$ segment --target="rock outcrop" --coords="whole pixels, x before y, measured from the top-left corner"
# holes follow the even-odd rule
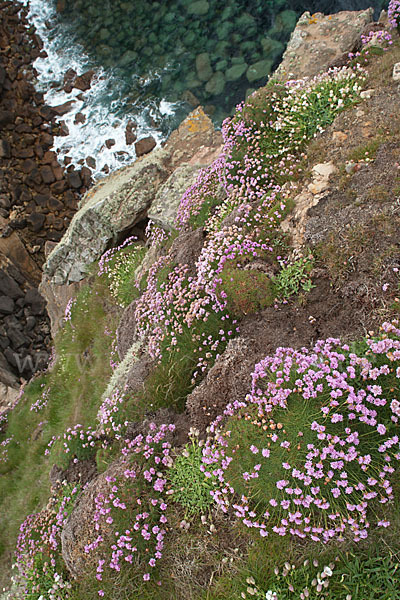
[[[221,134],[215,131],[212,122],[200,108],[189,115],[171,136],[165,146],[139,159],[132,165],[119,170],[97,184],[84,197],[79,210],[75,215],[65,236],[49,256],[44,267],[45,278],[58,285],[79,281],[85,277],[89,264],[100,257],[110,242],[115,241],[119,235],[150,215],[160,222],[164,222],[171,227],[179,200],[178,196],[191,184],[198,169],[209,164],[221,147]],[[187,162],[193,164],[195,159],[196,165],[188,167]],[[154,211],[150,208],[156,200]],[[166,188],[161,187],[167,182]]]
[[[321,13],[311,14],[307,11],[300,17],[294,30],[280,64],[274,76],[284,79],[297,79],[307,76],[312,77],[325,70],[330,65],[347,58],[348,53],[353,50],[355,46],[359,44],[360,36],[368,25],[373,24],[373,8],[362,11],[344,11],[331,15],[325,15]]]

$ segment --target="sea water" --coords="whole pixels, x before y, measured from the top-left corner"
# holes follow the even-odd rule
[[[99,177],[132,161],[135,156],[134,144],[127,145],[125,135],[126,126],[131,119],[137,123],[137,139],[152,135],[160,144],[195,106],[200,103],[218,126],[250,92],[264,84],[279,62],[297,19],[304,10],[332,13],[341,10],[360,10],[372,5],[370,0],[320,2],[301,0],[168,0],[161,1],[129,0],[29,0],[29,18],[43,41],[47,56],[36,60],[37,87],[45,93],[46,102],[53,107],[72,100],[72,110],[60,118],[68,135],[56,137],[54,147],[61,161],[66,157],[77,166],[90,156],[96,159],[95,177]],[[69,94],[63,90],[64,73],[72,67],[79,75],[90,69],[96,71],[90,89],[84,92],[74,88]],[[85,123],[76,123],[77,112],[84,114]],[[109,149],[105,143],[107,139],[116,142]],[[375,0],[375,8],[379,10],[383,2]]]

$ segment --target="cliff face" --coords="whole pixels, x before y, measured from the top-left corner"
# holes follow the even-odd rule
[[[398,316],[400,253],[398,84],[391,73],[400,56],[398,39],[389,50],[379,34],[355,65],[286,86],[279,81],[289,69],[298,77],[317,73],[355,49],[372,13],[368,11],[327,16],[305,14],[296,28],[276,80],[249,98],[219,134],[200,108],[190,115],[164,146],[100,182],[84,196],[65,236],[47,258],[41,289],[50,302],[56,354],[52,368],[33,382],[8,419],[4,483],[18,465],[21,490],[36,472],[41,483],[18,541],[19,594],[44,589],[40,572],[68,598],[202,598],[271,597],[291,586],[299,595],[315,581],[332,578],[331,597],[345,598],[351,576],[341,541],[364,563],[367,586],[369,541],[360,549],[358,542],[366,537],[376,542],[378,527],[400,528],[393,506],[398,480],[398,393],[400,330],[387,322]],[[48,506],[41,510],[47,492],[45,479],[49,471],[52,485]],[[388,535],[383,541],[396,553],[398,536]],[[349,498],[344,512],[340,485],[344,479]],[[17,445],[29,445],[29,456],[22,462]],[[374,504],[377,485],[385,502]],[[30,422],[29,441],[22,429]],[[310,477],[312,488],[296,472]],[[367,471],[372,456],[377,469]],[[327,503],[332,525],[326,526]],[[382,457],[382,443],[390,460]],[[33,573],[33,585],[24,573]],[[387,573],[395,569],[389,559]]]

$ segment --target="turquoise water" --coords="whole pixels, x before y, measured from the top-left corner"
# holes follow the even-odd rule
[[[72,112],[64,118],[70,134],[57,140],[55,149],[62,155],[71,157],[75,164],[89,155],[98,157],[97,174],[106,165],[112,170],[134,158],[134,147],[126,145],[124,133],[127,121],[132,118],[138,123],[138,138],[151,134],[159,141],[165,138],[193,108],[201,104],[217,125],[234,110],[235,105],[255,89],[265,84],[270,74],[279,62],[298,17],[306,10],[330,13],[345,10],[367,8],[372,3],[368,0],[321,2],[301,0],[179,0],[150,1],[133,0],[30,0],[31,18],[44,41],[48,57],[38,61],[36,66],[39,73],[38,84],[47,94],[48,103],[55,105],[73,99],[75,103]],[[92,67],[97,72],[91,90],[82,95],[76,90],[68,94],[62,91],[63,75],[70,66],[80,73]],[[77,111],[83,113],[86,119],[84,124],[76,124],[74,120]],[[116,140],[111,149],[103,146],[106,139]],[[375,0],[375,7],[380,8],[381,0]]]

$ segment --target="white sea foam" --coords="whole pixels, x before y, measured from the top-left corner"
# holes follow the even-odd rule
[[[79,161],[90,156],[96,159],[95,178],[105,175],[103,169],[107,164],[110,170],[114,170],[133,161],[135,157],[134,145],[126,145],[125,132],[128,121],[133,118],[137,124],[137,139],[150,135],[159,143],[166,137],[161,131],[149,125],[148,116],[156,119],[173,117],[180,104],[160,100],[147,107],[146,113],[137,109],[130,113],[124,95],[125,83],[118,79],[114,69],[105,69],[94,66],[84,49],[78,45],[57,21],[57,14],[54,5],[48,0],[30,0],[28,20],[34,25],[39,36],[43,42],[47,57],[37,59],[33,65],[38,73],[36,87],[45,94],[45,102],[52,107],[74,100],[71,111],[58,119],[65,123],[69,131],[69,135],[55,137],[53,150],[57,152],[60,163],[67,155],[72,159],[72,164],[79,166]],[[83,93],[77,88],[68,93],[61,88],[65,72],[70,68],[74,69],[79,75],[90,69],[96,70],[90,89]],[[82,113],[86,119],[83,124],[74,124],[77,112]],[[104,145],[107,139],[115,139],[115,144],[109,149]],[[149,75],[144,85],[159,75],[154,73]],[[23,0],[26,5],[28,0]],[[83,99],[78,98],[80,94]]]

